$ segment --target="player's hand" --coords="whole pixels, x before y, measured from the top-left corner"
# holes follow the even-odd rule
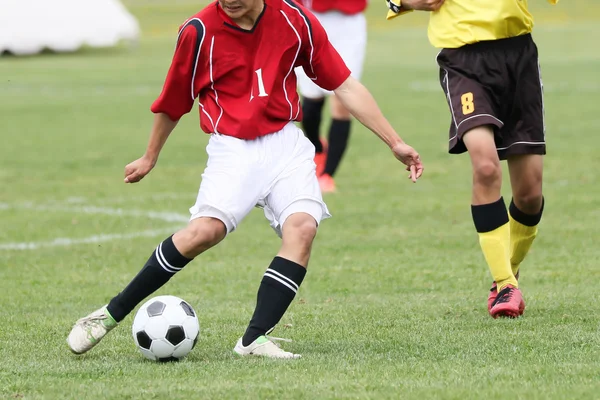
[[[126,165],[124,173],[125,176],[124,181],[126,183],[134,183],[138,182],[142,179],[151,171],[156,162],[145,156],[144,156]]]
[[[411,10],[432,11],[437,11],[443,4],[445,0],[401,0],[401,4],[403,9]],[[391,1],[393,4],[393,0]]]
[[[423,172],[424,168],[421,161],[420,157],[417,151],[410,146],[404,143],[401,143],[396,145],[391,149],[397,159],[407,166],[406,170],[410,172],[408,178],[412,180],[413,183],[417,181],[421,176]]]

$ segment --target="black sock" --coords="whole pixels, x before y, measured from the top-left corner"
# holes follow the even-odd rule
[[[333,176],[337,169],[346,150],[350,132],[351,120],[345,120],[333,119],[331,123],[329,134],[329,146],[324,173]]]
[[[512,199],[509,207],[509,211],[512,218],[523,225],[532,227],[538,225],[541,219],[544,208],[545,199],[542,196],[542,202],[540,210],[537,214],[527,214],[517,208],[516,204],[514,203],[514,199]]]
[[[472,216],[476,229],[478,233],[484,233],[492,231],[500,227],[509,222],[508,212],[502,196],[500,199],[492,203],[479,205],[471,205]]]
[[[303,280],[306,273],[306,269],[300,265],[289,260],[279,257],[275,257],[268,268],[263,277],[258,291],[256,308],[248,327],[242,339],[242,345],[247,346],[253,342],[260,336],[265,334],[276,326],[284,314],[294,298],[297,291]]]
[[[182,255],[177,249],[174,244],[171,236],[163,241],[154,251],[142,269],[134,279],[130,282],[126,288],[109,302],[107,309],[110,315],[118,322],[124,319],[141,301],[164,285],[174,274],[178,272],[191,261]]]
[[[320,128],[322,117],[322,111],[324,104],[324,98],[318,99],[304,98],[302,105],[303,116],[302,123],[303,129],[306,136],[314,145],[316,153],[321,153],[323,149],[320,139]]]

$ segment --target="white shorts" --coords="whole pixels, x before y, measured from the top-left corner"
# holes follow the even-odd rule
[[[299,128],[290,122],[281,131],[252,140],[244,140],[218,134],[212,134],[207,147],[208,159],[207,166],[202,175],[202,180],[195,205],[190,208],[191,220],[201,217],[212,217],[220,220],[225,224],[228,233],[234,231],[237,226],[254,207],[263,208],[265,216],[274,230],[281,238],[282,226],[290,215],[301,212],[311,215],[319,223],[330,216],[322,197],[315,171],[314,155],[315,151],[314,147]]]
[[[360,80],[362,73],[366,49],[367,39],[367,28],[366,19],[363,13],[348,15],[335,11],[323,13],[313,12],[323,26],[328,36],[331,43],[338,52],[350,70],[353,77]],[[295,69],[301,95],[310,98],[321,98],[332,93],[321,88],[314,83],[311,79],[307,77],[303,69],[300,67]]]

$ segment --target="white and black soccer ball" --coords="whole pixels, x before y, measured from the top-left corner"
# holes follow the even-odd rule
[[[147,358],[154,361],[173,361],[181,359],[188,355],[195,345],[199,336],[199,323],[195,312],[191,305],[178,297],[168,295],[154,297],[142,305],[138,311],[133,321],[132,332],[135,342],[142,354]]]

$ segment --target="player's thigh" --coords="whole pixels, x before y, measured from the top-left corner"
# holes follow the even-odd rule
[[[252,154],[256,149],[255,143],[221,135],[212,135],[207,147],[208,157],[208,163],[202,175],[202,179],[196,202],[190,209],[191,220],[202,217],[210,217],[222,221],[228,232],[232,232],[257,203],[268,182],[264,181],[262,173],[256,167],[252,161],[256,157]]]
[[[264,212],[272,227],[278,235],[282,236],[282,228],[289,216],[298,213],[304,213],[311,216],[317,224],[330,216],[326,205],[323,200],[317,178],[314,161],[314,148],[308,139],[303,136],[299,139],[294,162],[285,169],[275,181],[264,201]]]
[[[505,123],[498,117],[499,111],[496,102],[496,95],[490,87],[486,84],[484,75],[490,73],[484,68],[474,69],[474,64],[481,64],[481,54],[461,49],[444,49],[439,53],[437,60],[440,70],[440,83],[446,97],[451,115],[451,124],[449,132],[449,147],[451,153],[461,153],[467,151],[463,138],[464,134],[479,126],[493,126],[495,134]]]
[[[536,46],[529,36],[520,39],[520,47],[507,58],[508,67],[516,78],[512,84],[513,90],[507,91],[511,95],[505,99],[505,103],[510,105],[510,111],[505,119],[505,127],[501,130],[502,142],[499,147],[500,159],[507,159],[511,156],[526,154],[546,155],[546,147],[543,92],[543,87]]]
[[[464,133],[463,137],[463,141],[468,151],[471,161],[474,173],[484,179],[496,179],[501,177],[501,172],[500,161],[496,150],[494,129],[493,126],[484,125],[475,127]]]
[[[297,81],[299,91],[302,97],[313,99],[319,99],[324,97],[329,93],[318,86],[309,78],[301,67],[295,69]]]

